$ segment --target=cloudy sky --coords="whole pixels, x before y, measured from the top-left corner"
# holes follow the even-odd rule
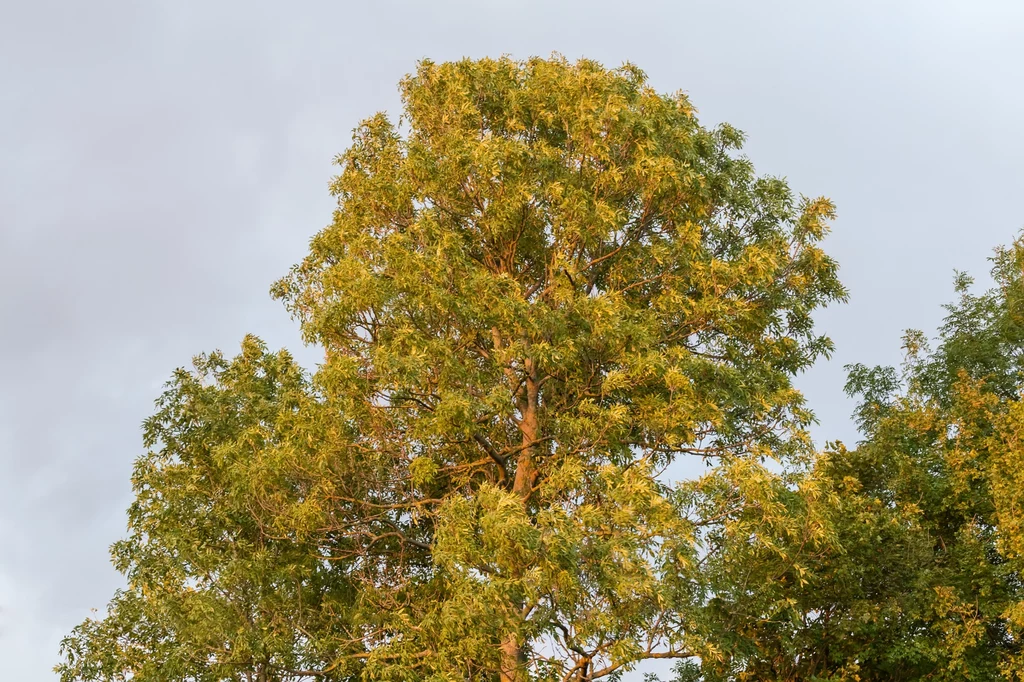
[[[397,111],[397,81],[420,60],[504,54],[587,56],[609,65],[636,62],[661,91],[687,90],[706,124],[728,121],[749,133],[748,153],[762,172],[787,176],[797,192],[833,197],[841,213],[827,247],[840,261],[852,302],[818,317],[838,345],[837,356],[800,379],[821,420],[817,438],[856,440],[842,388],[844,363],[898,363],[899,336],[905,326],[933,330],[949,297],[954,267],[984,274],[989,252],[1023,225],[1024,5],[1017,2],[756,2],[555,2],[301,2],[0,0],[0,678],[29,682],[52,680],[58,640],[120,585],[107,559],[107,546],[124,532],[131,463],[140,451],[139,425],[168,374],[200,350],[233,349],[247,331],[298,350],[297,329],[266,289],[303,255],[307,241],[330,217],[329,176],[357,121],[379,110]]]

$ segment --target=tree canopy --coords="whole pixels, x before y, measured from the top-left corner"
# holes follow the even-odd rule
[[[954,284],[960,298],[949,305],[933,351],[924,333],[909,329],[904,338],[905,362],[901,368],[850,366],[847,392],[862,399],[855,415],[864,438],[852,451],[837,442],[817,457],[810,475],[824,495],[805,500],[827,521],[833,541],[807,560],[800,585],[776,587],[788,606],[774,614],[765,610],[755,629],[733,641],[729,665],[721,672],[705,664],[700,679],[869,680],[1024,680],[1024,473],[1022,373],[1024,358],[1024,238],[1007,247],[997,249],[992,259],[994,288],[979,295],[971,293],[972,279],[959,272]],[[751,602],[742,595],[733,601],[748,609]]]
[[[680,680],[1014,679],[1022,668],[1019,563],[1024,544],[1019,452],[1024,416],[1017,407],[1021,337],[1020,246],[998,252],[996,290],[953,304],[934,353],[912,332],[904,369],[851,367],[849,391],[864,397],[858,415],[865,441],[815,452],[807,431],[814,417],[791,381],[833,346],[812,324],[816,309],[846,297],[835,263],[820,247],[834,213],[830,201],[795,196],[783,179],[759,176],[740,151],[743,135],[727,125],[704,128],[685,95],[656,93],[639,69],[555,58],[423,62],[401,84],[403,111],[397,124],[381,113],[363,121],[338,163],[334,220],[311,240],[308,256],[272,288],[324,356],[313,373],[248,336],[236,358],[209,352],[175,374],[144,427],[145,453],[136,463],[127,537],[111,550],[126,583],[102,614],[81,624],[63,641],[62,681],[221,682],[616,679],[646,659],[674,659]],[[701,464],[700,474],[676,480],[687,461]]]

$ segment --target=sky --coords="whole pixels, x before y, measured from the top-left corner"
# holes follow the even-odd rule
[[[124,534],[131,466],[141,450],[140,425],[172,370],[214,347],[232,352],[248,331],[293,350],[308,367],[318,360],[314,349],[302,349],[295,325],[267,288],[304,255],[309,238],[330,220],[333,201],[327,191],[334,157],[346,148],[356,123],[377,111],[399,112],[397,81],[421,59],[562,54],[641,66],[659,91],[687,91],[705,125],[727,121],[748,133],[746,152],[760,172],[787,177],[795,192],[832,197],[840,212],[825,248],[839,261],[851,302],[820,313],[817,325],[836,342],[836,354],[798,379],[819,419],[815,439],[857,441],[843,387],[845,363],[895,364],[903,328],[934,330],[951,295],[954,268],[985,275],[989,253],[1023,228],[1024,90],[1018,87],[1024,62],[1024,4],[1011,1],[664,2],[454,1],[411,2],[47,1],[0,0],[0,678],[27,682],[53,681],[59,639],[94,609],[102,607],[122,581],[109,564],[107,547]]]

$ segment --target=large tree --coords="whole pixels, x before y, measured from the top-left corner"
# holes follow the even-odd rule
[[[146,428],[150,452],[138,461],[128,540],[114,547],[117,564],[129,580],[102,617],[82,624],[64,643],[63,680],[501,680],[606,678],[649,658],[724,660],[712,597],[723,571],[708,571],[709,560],[728,548],[794,565],[802,549],[828,541],[826,527],[792,499],[794,486],[764,462],[800,463],[809,455],[808,412],[790,380],[831,347],[812,327],[813,310],[845,296],[833,261],[818,248],[834,209],[828,200],[795,199],[783,179],[758,177],[739,151],[742,135],[729,126],[702,128],[686,96],[655,93],[637,67],[608,70],[593,62],[553,59],[422,62],[401,84],[404,109],[398,126],[381,113],[360,125],[332,186],[339,203],[332,223],[312,239],[309,256],[273,288],[300,322],[306,340],[325,349],[323,365],[308,379],[285,354],[270,354],[251,338],[238,359],[202,356],[195,371],[178,373]],[[672,484],[673,464],[685,458],[710,466],[701,479]],[[778,537],[805,538],[789,553]]]

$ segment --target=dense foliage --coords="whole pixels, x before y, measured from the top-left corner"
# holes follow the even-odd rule
[[[128,582],[99,617],[81,623],[63,643],[62,680],[291,682],[301,680],[615,680],[644,659],[676,659],[682,680],[1011,679],[1022,669],[1019,563],[1024,547],[1024,474],[1015,459],[1024,424],[1017,400],[1022,315],[1018,248],[998,253],[996,291],[956,303],[933,353],[912,333],[904,370],[852,368],[849,389],[861,397],[862,444],[814,453],[806,430],[812,418],[791,379],[832,347],[813,327],[812,312],[845,296],[835,264],[819,247],[834,209],[826,199],[796,199],[783,180],[760,177],[738,152],[743,137],[731,127],[703,128],[685,96],[653,92],[640,70],[553,59],[424,62],[401,85],[404,107],[400,126],[377,114],[359,126],[332,186],[339,203],[332,222],[312,240],[309,255],[273,288],[325,356],[312,375],[250,336],[235,359],[212,352],[175,374],[144,429],[147,453],[137,461],[128,536],[112,552]],[[685,462],[699,462],[701,474],[674,481]]]
[[[727,666],[705,665],[697,679],[871,680],[1024,680],[1024,458],[1024,404],[1019,399],[1024,380],[1024,240],[997,251],[993,259],[994,288],[978,296],[970,293],[971,279],[960,273],[955,280],[960,299],[950,305],[933,351],[921,331],[908,331],[903,342],[907,358],[902,368],[852,366],[846,390],[862,399],[856,414],[864,438],[854,451],[837,444],[818,457],[810,476],[825,494],[805,501],[827,520],[835,541],[804,564],[799,585],[778,585],[779,596],[789,601],[784,609],[764,612],[755,629],[732,639]],[[751,602],[743,592],[733,602],[748,609]],[[730,596],[735,588],[726,584],[721,595]]]

